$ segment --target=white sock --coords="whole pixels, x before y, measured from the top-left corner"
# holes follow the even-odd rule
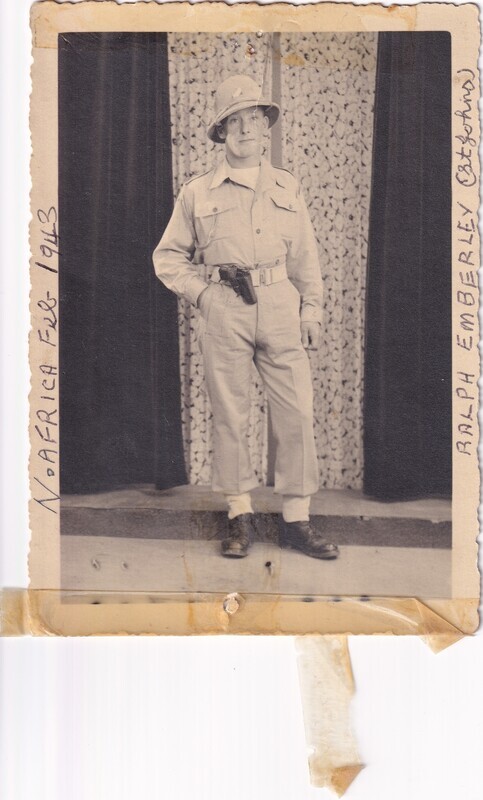
[[[228,518],[232,519],[242,514],[253,513],[253,510],[251,502],[251,497],[249,493],[244,493],[237,495],[232,495],[226,494],[225,496],[228,506]]]
[[[282,501],[282,513],[284,521],[288,523],[298,521],[308,521],[311,496],[298,496],[284,495]]]

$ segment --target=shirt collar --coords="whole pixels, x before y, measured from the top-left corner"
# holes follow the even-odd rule
[[[225,157],[223,160],[218,163],[214,170],[214,173],[210,185],[209,189],[214,189],[220,186],[228,177],[228,163]]]
[[[259,181],[257,189],[263,192],[268,189],[272,188],[276,185],[286,188],[286,183],[280,174],[280,171],[275,169],[263,156],[261,159]],[[225,157],[223,160],[218,163],[214,170],[213,176],[209,188],[212,189],[218,188],[223,182],[229,178],[229,166]]]

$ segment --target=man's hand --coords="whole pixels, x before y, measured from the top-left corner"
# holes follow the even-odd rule
[[[301,325],[302,345],[307,350],[317,350],[318,348],[320,337],[320,323],[311,321],[303,322],[302,320]]]
[[[200,311],[202,317],[205,317],[206,309],[207,311],[209,288],[210,290],[210,284],[204,289],[203,289],[198,297],[197,306]]]

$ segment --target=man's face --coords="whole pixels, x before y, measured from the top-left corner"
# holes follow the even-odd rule
[[[262,108],[256,107],[252,107],[230,114],[223,123],[223,129],[225,137],[225,146],[228,157],[232,156],[237,159],[251,161],[260,157],[262,146],[263,136],[268,127],[269,122]]]

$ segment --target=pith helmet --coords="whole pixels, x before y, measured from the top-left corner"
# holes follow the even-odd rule
[[[262,91],[254,80],[246,75],[236,75],[228,78],[220,84],[215,95],[215,118],[209,127],[207,133],[209,138],[216,143],[223,143],[223,139],[219,138],[217,127],[223,120],[231,114],[241,110],[255,106],[263,107],[269,122],[269,128],[277,121],[280,110],[279,106],[262,96]]]

